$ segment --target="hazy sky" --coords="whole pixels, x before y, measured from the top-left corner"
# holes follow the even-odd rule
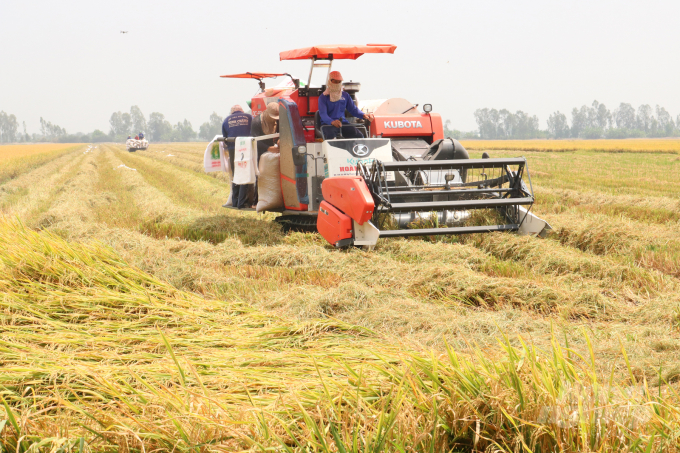
[[[218,75],[248,71],[288,72],[306,79],[310,65],[307,61],[279,62],[278,51],[319,44],[340,43],[353,44],[390,43],[398,46],[394,55],[365,55],[357,60],[336,61],[334,67],[341,70],[345,78],[362,82],[361,99],[403,97],[420,104],[429,103],[459,130],[475,129],[473,110],[482,107],[506,108],[537,114],[543,129],[549,114],[556,110],[569,114],[572,108],[598,100],[612,109],[620,103],[663,105],[675,119],[680,111],[680,1],[478,1],[428,1],[424,0],[356,1],[144,1],[22,1],[0,0],[0,108],[27,123],[29,133],[38,131],[40,116],[71,131],[109,130],[108,120],[113,111],[129,111],[130,105],[139,105],[146,116],[157,110],[173,123],[188,118],[196,130],[214,110],[224,117],[233,103],[245,103],[257,89],[256,81],[221,79]]]

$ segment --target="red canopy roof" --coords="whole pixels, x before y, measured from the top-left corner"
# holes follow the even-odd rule
[[[260,80],[264,78],[273,78],[281,76],[289,75],[285,73],[255,73],[247,72],[245,73],[236,74],[230,75],[225,75],[219,76],[225,78],[243,78],[256,79]]]
[[[393,54],[397,45],[385,44],[368,44],[366,45],[323,45],[284,51],[280,53],[280,60],[322,59],[327,59],[332,53],[333,59],[356,59],[360,56],[366,53],[386,53]]]

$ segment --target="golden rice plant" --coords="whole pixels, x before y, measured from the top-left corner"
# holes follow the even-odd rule
[[[108,144],[91,154],[75,150],[52,165],[24,167],[20,177],[0,184],[0,207],[43,230],[37,233],[13,221],[0,221],[0,451],[467,451],[601,451],[678,452],[680,370],[676,366],[680,327],[676,177],[679,156],[600,153],[529,153],[539,211],[555,226],[555,234],[546,240],[500,234],[457,238],[455,243],[397,239],[381,242],[373,252],[334,250],[314,233],[284,235],[268,216],[220,209],[229,185],[203,174],[200,164],[204,144],[183,144],[132,155]]]
[[[680,153],[680,139],[607,139],[585,140],[575,139],[543,140],[537,139],[535,140],[464,140],[460,142],[469,150],[506,150],[529,151],[585,151],[618,152],[669,153],[674,154]]]
[[[30,145],[8,145],[0,146],[0,183],[7,181],[61,156],[82,148],[86,146],[81,144],[76,145],[72,144],[32,144]]]
[[[99,244],[72,243],[47,232],[34,233],[16,222],[0,221],[0,330],[2,334],[0,345],[0,446],[6,451],[279,451],[283,452],[504,451],[602,451],[679,452],[680,399],[675,388],[661,378],[653,385],[633,372],[623,348],[618,359],[630,370],[622,381],[600,377],[588,335],[583,334],[588,353],[582,356],[553,336],[550,348],[544,351],[524,342],[501,339],[498,352],[478,350],[466,354],[447,348],[439,353],[415,352],[366,330],[328,319],[298,324],[258,311],[238,301],[212,300],[182,291],[124,262],[114,251]]]
[[[11,145],[0,145],[0,161],[4,160],[30,156],[40,154],[69,149],[73,149],[75,147],[81,147],[87,145],[80,144],[58,143],[43,143],[37,144],[31,143],[33,144]]]

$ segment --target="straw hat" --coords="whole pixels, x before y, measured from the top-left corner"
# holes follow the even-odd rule
[[[279,118],[279,111],[278,102],[271,102],[267,105],[266,109],[265,114],[266,115],[276,120],[280,119]]]

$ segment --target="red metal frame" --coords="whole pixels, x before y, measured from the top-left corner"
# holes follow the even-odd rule
[[[393,54],[397,46],[389,44],[369,44],[365,45],[322,45],[291,50],[280,52],[280,60],[327,59],[351,59],[355,60],[362,55],[368,53],[386,53]]]
[[[353,219],[360,225],[371,219],[375,206],[372,196],[364,180],[361,176],[334,176],[336,177],[325,178],[322,183],[322,193],[325,200]]]
[[[442,120],[440,114],[430,113],[411,114],[404,115],[377,116],[371,124],[369,132],[370,136],[395,137],[419,137],[424,139],[429,143],[444,137]],[[369,44],[365,45],[322,45],[284,51],[280,53],[280,60],[355,59],[366,53],[378,53],[393,54],[396,49],[396,45],[386,44]],[[252,115],[258,115],[264,111],[268,102],[277,101],[281,98],[289,100],[297,104],[300,113],[303,118],[312,118],[318,109],[318,96],[299,96],[299,90],[293,87],[276,87],[273,92],[267,93],[270,89],[261,92],[252,97],[251,102]],[[261,79],[290,75],[283,73],[270,73],[246,72],[244,73],[220,76],[224,78],[246,78],[259,80],[260,86],[265,87]],[[305,134],[306,142],[313,142],[317,139],[312,125],[305,125]],[[399,128],[399,121],[404,123],[409,121],[409,128],[404,124]],[[395,127],[386,127],[385,123],[391,124],[396,121]],[[414,127],[413,121],[420,122],[421,127]]]
[[[229,75],[223,75],[219,77],[226,78],[241,78],[254,79],[261,80],[265,78],[277,78],[275,77],[289,75],[285,73],[268,73],[246,72],[244,73],[235,74]]]
[[[317,230],[330,244],[335,245],[340,241],[344,239],[350,239],[353,235],[353,228],[352,219],[326,201],[321,201],[319,208],[319,213],[317,217]]]

